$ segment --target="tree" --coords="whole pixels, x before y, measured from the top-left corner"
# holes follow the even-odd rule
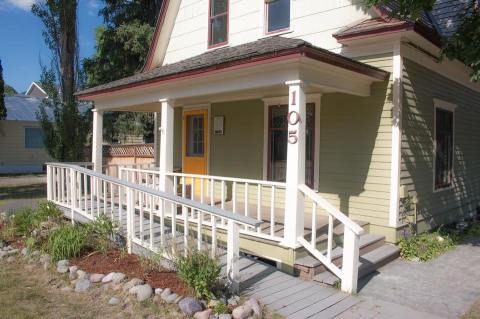
[[[452,60],[457,59],[461,61],[472,70],[471,75],[471,81],[480,81],[480,45],[480,12],[478,0],[468,0],[466,8],[460,16],[460,20],[458,28],[453,35],[442,39],[442,48],[441,56]],[[434,8],[435,0],[364,0],[364,4],[368,7],[379,5],[390,5],[394,10],[390,13],[393,17],[397,17],[404,20],[417,20],[424,10],[430,11]]]
[[[4,85],[3,72],[3,68],[0,59],[0,120],[1,120],[5,119],[7,115],[7,111],[5,106],[4,95]]]
[[[78,82],[80,74],[78,52],[77,25],[77,0],[42,0],[35,3],[32,7],[32,12],[41,19],[44,26],[43,37],[52,54],[51,66],[48,68],[42,65],[41,85],[50,98],[43,100],[38,117],[45,136],[44,141],[49,154],[54,158],[60,161],[78,161],[83,160],[84,148],[89,130],[89,116],[80,113],[74,94],[78,87]]]
[[[156,21],[161,7],[162,0],[104,0],[105,5],[98,13],[103,17],[105,25],[99,27],[96,31],[96,53],[91,57],[83,60],[83,67],[87,76],[86,83],[87,87],[91,87],[132,75],[140,71],[145,63],[149,48],[155,28]],[[106,113],[104,117],[104,133],[107,140],[123,140],[126,134],[143,134],[145,138],[153,136],[153,116],[145,113]]]
[[[13,96],[18,94],[18,92],[11,86],[7,84],[5,84],[4,87],[4,95],[7,96]]]

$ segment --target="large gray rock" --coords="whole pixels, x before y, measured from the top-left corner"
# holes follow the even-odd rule
[[[162,299],[163,300],[165,301],[170,294],[171,296],[171,290],[168,288],[167,288],[163,290],[160,295]]]
[[[69,269],[69,278],[70,280],[74,280],[77,279],[78,266],[70,266]]]
[[[90,287],[91,282],[87,279],[80,279],[76,282],[75,287],[75,292],[83,292],[87,291]]]
[[[90,277],[90,282],[93,283],[98,283],[102,281],[102,279],[106,276],[103,274],[91,274]]]
[[[138,287],[136,292],[137,298],[138,301],[141,302],[148,299],[152,296],[153,292],[153,291],[152,287],[148,284],[146,284],[144,285],[135,286]]]
[[[236,319],[244,319],[248,318],[253,315],[253,311],[251,307],[249,305],[245,304],[234,309],[232,313],[233,318]]]
[[[218,319],[232,319],[232,316],[229,314],[220,314],[219,316],[218,314]]]
[[[194,314],[194,319],[209,319],[211,314],[213,310],[211,309],[206,309],[206,310],[198,312]]]
[[[70,265],[70,264],[69,260],[61,260],[57,262],[57,267],[67,267],[67,269]]]
[[[128,291],[135,286],[136,286],[144,284],[144,281],[138,278],[134,278],[132,279],[123,285],[122,289],[124,290],[122,291]]]
[[[108,274],[102,279],[102,283],[107,283],[111,282],[115,284],[117,284],[124,280],[125,276],[125,274],[118,272],[112,272]]]
[[[165,301],[166,302],[170,304],[176,303],[178,298],[180,297],[175,293],[170,294],[167,298],[166,296]]]
[[[250,298],[245,304],[249,306],[253,310],[254,314],[255,315],[260,317],[262,314],[262,310],[258,301],[254,298]]]
[[[87,279],[89,278],[89,274],[86,272],[82,270],[77,270],[77,278],[80,279]]]
[[[191,297],[187,297],[183,299],[177,304],[182,312],[183,313],[188,316],[192,316],[197,312],[204,310],[200,301],[194,298]]]
[[[68,266],[57,266],[57,272],[63,274],[67,273],[69,269]]]

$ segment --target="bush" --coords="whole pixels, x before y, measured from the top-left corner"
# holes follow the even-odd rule
[[[212,298],[213,296],[212,291],[218,281],[221,269],[221,268],[217,259],[212,257],[206,252],[195,250],[193,250],[188,252],[185,256],[181,255],[174,258],[174,264],[178,274],[195,292],[197,298]]]
[[[73,257],[76,257],[86,250],[87,244],[87,233],[85,230],[85,228],[78,225],[65,224],[57,229],[53,231],[49,236],[47,244],[47,250],[51,255],[54,262],[65,259],[69,259]]]
[[[103,214],[99,216],[92,222],[84,225],[87,236],[87,245],[93,250],[99,251],[103,253],[107,252],[112,246],[112,242],[113,236],[117,229],[116,223]]]
[[[418,259],[423,262],[428,261],[446,252],[455,246],[455,242],[450,235],[436,230],[435,232],[418,234],[409,238],[402,239],[399,244],[401,257],[406,259],[413,260]]]
[[[10,213],[9,225],[14,228],[15,235],[20,236],[28,236],[37,228],[43,223],[49,221],[53,222],[60,223],[63,218],[63,214],[61,210],[54,204],[50,202],[42,202],[37,209],[33,209],[29,207],[21,208],[15,211]]]
[[[214,313],[218,315],[223,314],[229,313],[230,309],[229,309],[228,305],[223,302],[220,301],[216,303],[212,310],[213,310]]]

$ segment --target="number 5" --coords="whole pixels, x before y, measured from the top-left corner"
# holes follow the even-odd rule
[[[291,130],[290,132],[289,130],[288,142],[291,144],[296,144],[298,141],[297,131],[295,130]]]

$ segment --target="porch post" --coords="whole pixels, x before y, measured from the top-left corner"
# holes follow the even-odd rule
[[[154,163],[155,167],[159,167],[160,160],[159,155],[160,153],[159,148],[160,144],[159,137],[159,126],[160,116],[160,112],[155,112],[154,115]]]
[[[285,228],[283,244],[288,247],[297,247],[297,238],[303,236],[304,230],[304,209],[303,196],[298,190],[298,185],[305,184],[305,155],[306,123],[306,101],[304,85],[301,80],[285,82],[289,86],[288,117],[287,115],[288,127],[287,160],[286,177],[285,208],[285,218],[284,222]]]
[[[159,166],[160,176],[160,191],[168,192],[172,192],[173,185],[172,180],[165,175],[167,173],[173,172],[173,139],[174,117],[173,101],[165,99],[160,100],[161,106],[161,122],[160,133],[161,137],[160,146],[160,152],[159,156],[160,160]]]
[[[94,171],[99,172],[97,173],[102,173],[103,157],[103,151],[102,147],[103,141],[103,112],[93,108],[93,125],[92,148],[92,161],[94,165]]]

